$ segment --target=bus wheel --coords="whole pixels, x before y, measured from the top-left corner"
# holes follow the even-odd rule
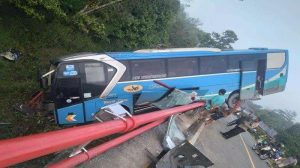
[[[227,101],[228,106],[232,109],[234,108],[238,108],[236,107],[239,106],[240,102],[240,96],[239,92],[235,91],[237,92],[233,92],[229,97]]]

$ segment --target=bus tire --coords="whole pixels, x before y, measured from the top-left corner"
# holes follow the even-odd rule
[[[237,91],[232,92],[229,96],[228,101],[227,99],[227,103],[229,107],[229,108],[233,109],[231,108],[235,108],[236,103],[240,100],[240,93]]]

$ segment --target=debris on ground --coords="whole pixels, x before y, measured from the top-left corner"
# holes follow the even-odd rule
[[[9,49],[8,51],[1,53],[0,52],[0,57],[2,57],[10,61],[17,61],[15,60],[19,59],[20,55],[20,52],[14,49]]]
[[[202,153],[194,146],[187,141],[186,141],[178,145],[167,153],[165,155],[156,165],[156,168],[168,168],[172,167],[183,168],[187,166],[196,166],[209,167],[213,165],[213,163]]]

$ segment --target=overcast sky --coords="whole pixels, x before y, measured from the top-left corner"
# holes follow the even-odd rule
[[[294,110],[298,113],[297,121],[300,121],[300,93],[299,89],[300,85],[300,0],[217,0],[192,0],[189,7],[186,10],[190,17],[198,18],[202,24],[201,29],[208,32],[222,32],[228,29],[233,30],[238,36],[239,40],[233,45],[235,49],[244,49],[252,47],[260,47],[284,49],[288,49],[290,57],[289,64],[290,62],[288,81],[286,89],[284,92],[262,97],[262,100],[256,102],[261,105],[268,108],[277,108]]]

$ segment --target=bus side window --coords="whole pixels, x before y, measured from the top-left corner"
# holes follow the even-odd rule
[[[243,70],[246,71],[255,71],[257,68],[257,62],[259,57],[256,55],[230,55],[232,56],[228,56],[228,68],[227,72],[232,72],[239,71],[239,62],[242,61],[247,63],[245,64],[244,65]],[[262,56],[261,58],[263,58]]]
[[[208,57],[200,57],[200,74],[208,74],[221,73],[225,73],[227,70],[227,57],[223,56],[210,56]]]
[[[197,75],[199,71],[198,68],[198,62],[197,58],[175,58],[171,59],[168,59],[168,77],[172,77],[185,76]]]
[[[239,70],[239,63],[242,58],[240,55],[229,55],[228,58],[228,72],[240,71]]]
[[[163,78],[167,77],[165,62],[165,60],[163,59],[151,59],[147,60],[136,60],[131,62],[132,78],[132,80],[143,80],[148,79]]]
[[[121,77],[120,81],[130,81],[131,77],[130,76],[130,68],[129,64],[130,66],[129,61],[120,61],[122,64],[126,66],[126,70],[122,77]]]
[[[257,62],[258,60],[256,55],[244,55],[241,57],[241,61],[246,62],[248,63],[246,64],[244,64],[243,70],[246,71],[256,71],[257,69]]]

